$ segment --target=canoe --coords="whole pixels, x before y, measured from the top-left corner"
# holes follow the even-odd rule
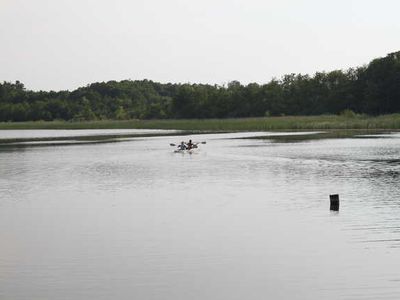
[[[174,153],[179,153],[186,154],[184,153],[189,154],[193,154],[195,152],[194,149],[186,150],[182,150],[176,149],[178,150],[174,150]]]

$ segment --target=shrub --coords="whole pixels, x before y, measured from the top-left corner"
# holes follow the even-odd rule
[[[346,109],[342,111],[342,113],[341,111],[339,115],[343,117],[349,118],[353,118],[357,117],[357,114],[353,111],[350,109]]]

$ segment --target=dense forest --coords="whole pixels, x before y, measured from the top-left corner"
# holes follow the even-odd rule
[[[290,74],[261,85],[256,83],[244,85],[236,81],[231,82],[225,86],[200,84],[162,84],[148,80],[136,81],[126,80],[95,83],[70,91],[28,91],[20,81],[14,83],[4,82],[0,85],[0,121],[70,120],[132,119],[173,118],[223,118],[296,115],[338,114],[344,110],[374,115],[400,112],[400,51],[372,61],[368,65],[344,71],[318,72],[313,76],[297,74]]]

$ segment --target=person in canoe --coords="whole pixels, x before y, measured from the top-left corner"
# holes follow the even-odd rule
[[[184,142],[183,140],[179,146],[178,144],[178,150],[186,150],[187,148],[187,146]]]
[[[195,146],[192,142],[192,140],[188,140],[190,141],[186,144],[187,149],[190,150],[194,148],[195,148]]]

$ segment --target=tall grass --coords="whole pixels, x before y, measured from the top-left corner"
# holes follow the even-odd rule
[[[373,117],[361,115],[350,116],[346,115],[298,116],[271,117],[261,118],[221,119],[213,119],[169,120],[135,120],[113,121],[93,121],[79,122],[57,121],[45,122],[41,121],[35,122],[14,122],[0,123],[0,129],[172,129],[196,131],[255,131],[278,130],[310,130],[333,129],[400,129],[400,114],[392,114]]]

